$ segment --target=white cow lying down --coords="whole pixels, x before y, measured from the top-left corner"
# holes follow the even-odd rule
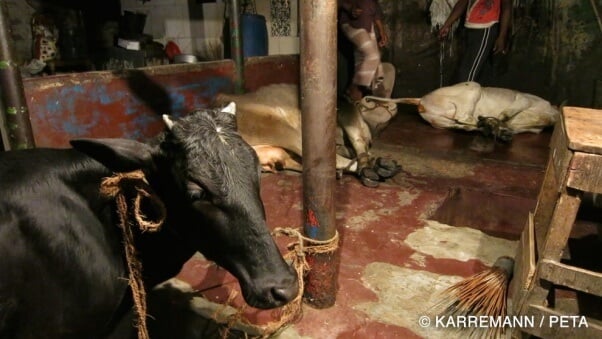
[[[239,95],[229,94],[218,94],[215,100],[215,105],[223,105],[232,101],[237,104],[237,126],[244,140],[254,147],[259,157],[264,170],[271,171],[282,169],[288,169],[300,171],[302,167],[299,161],[302,153],[301,116],[298,85],[288,84],[273,84],[261,88],[254,92]],[[364,119],[361,112],[350,103],[340,103],[337,113],[337,122],[338,128],[337,139],[337,151],[343,143],[343,133],[351,144],[353,151],[351,155],[346,152],[337,152],[336,165],[337,169],[358,173],[368,166],[372,166],[369,151],[372,140],[371,126]],[[399,171],[399,165],[381,162],[382,167],[378,171],[382,179],[386,177],[388,171]],[[385,117],[389,120],[393,115]]]
[[[539,133],[542,129],[555,123],[559,116],[559,110],[553,106],[547,101],[537,96],[505,88],[487,87],[481,87],[477,82],[463,82],[454,85],[437,89],[420,98],[411,98],[391,99],[396,102],[416,104],[421,117],[437,128],[452,128],[470,131],[500,128],[509,135],[525,132]],[[499,126],[490,126],[495,123]]]

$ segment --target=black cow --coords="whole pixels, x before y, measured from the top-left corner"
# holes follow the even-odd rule
[[[236,132],[234,108],[233,103],[224,109],[197,111],[178,120],[165,119],[168,129],[149,144],[123,139],[73,140],[73,149],[36,149],[0,153],[0,338],[100,338],[113,336],[126,311],[131,309],[131,298],[128,287],[123,245],[114,201],[99,194],[101,180],[117,172],[125,172],[142,169],[151,187],[166,205],[167,219],[158,233],[135,233],[135,240],[143,270],[144,283],[147,289],[177,274],[183,265],[197,250],[238,277],[246,301],[252,306],[263,308],[277,307],[290,301],[297,293],[298,283],[294,272],[284,261],[266,227],[264,210],[259,191],[259,163],[254,151]]]

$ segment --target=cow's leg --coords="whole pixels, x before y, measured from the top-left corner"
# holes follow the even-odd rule
[[[371,167],[370,164],[370,155],[366,152],[362,152],[364,153],[360,153],[357,158],[358,163],[358,167],[360,170]]]
[[[292,157],[290,153],[283,148],[269,145],[256,145],[252,146],[258,157],[263,170],[269,172],[276,172],[282,170],[302,171],[302,167],[301,163]]]
[[[289,156],[288,158],[284,159],[283,168],[289,170],[300,172],[302,172],[303,168],[302,164],[293,158]]]
[[[557,119],[558,114],[553,114],[554,112],[547,103],[541,104],[533,104],[533,106],[526,108],[518,114],[514,115],[510,118],[506,120],[506,125],[514,134],[526,132],[539,133],[545,127],[554,125]]]
[[[335,137],[336,143],[336,154],[337,154],[348,159],[356,158],[355,157],[356,155],[354,150],[349,147],[346,142],[345,138],[345,134],[343,130],[340,126],[337,125]]]
[[[363,184],[370,187],[376,187],[380,181],[390,178],[399,172],[402,168],[395,161],[379,159],[375,161],[371,158],[369,151],[371,145],[372,135],[369,126],[363,118],[358,107],[349,103],[341,102],[337,116],[338,123],[344,131],[348,140],[352,146],[357,158],[357,171]]]
[[[357,173],[358,171],[358,164],[357,160],[353,159],[349,159],[337,154],[336,157],[336,169],[340,171],[345,172]]]
[[[337,120],[338,124],[344,131],[344,132],[352,146],[358,159],[358,165],[359,169],[369,166],[369,148],[371,144],[372,137],[369,127],[362,117],[358,108],[354,105],[347,102],[341,101],[339,104],[339,109],[337,113]]]

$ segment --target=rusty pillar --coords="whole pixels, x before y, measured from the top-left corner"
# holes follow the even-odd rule
[[[229,20],[231,39],[231,54],[235,64],[235,77],[234,81],[235,89],[235,93],[240,94],[244,92],[244,59],[242,45],[242,38],[240,20],[240,4],[238,0],[230,0],[230,16]]]
[[[8,149],[20,149],[31,148],[35,147],[32,129],[24,93],[22,80],[18,65],[14,61],[12,45],[12,40],[9,21],[7,3],[6,1],[0,0],[0,88],[1,98],[0,102],[3,106],[0,110],[0,114],[4,114],[4,119],[0,119],[6,124],[7,138],[10,145],[6,145]]]
[[[328,240],[333,238],[336,233],[334,202],[334,191],[336,178],[335,161],[336,98],[337,86],[336,78],[337,56],[336,24],[337,20],[337,1],[325,0],[300,0],[300,33],[300,60],[301,70],[300,79],[303,146],[302,157],[303,161],[304,231],[308,237],[318,240]],[[338,288],[337,277],[339,262],[339,254],[337,250],[333,252],[311,255],[307,258],[310,268],[306,281],[304,295],[305,301],[317,308],[325,308],[334,305]]]

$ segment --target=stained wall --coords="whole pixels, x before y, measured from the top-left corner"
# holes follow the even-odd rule
[[[486,84],[488,85],[512,88],[542,96],[556,104],[565,103],[578,106],[602,106],[600,81],[602,75],[602,23],[599,15],[602,14],[602,0],[576,0],[560,1],[548,0],[521,0],[514,2],[510,53],[495,58],[494,67],[497,76]],[[442,46],[431,26],[429,7],[433,0],[404,0],[400,1],[379,1],[386,15],[386,21],[393,43],[383,51],[383,58],[394,63],[398,70],[395,96],[419,96],[439,86],[443,74],[443,85],[451,83],[454,70],[461,55],[464,38],[463,29],[457,30],[453,41]]]

